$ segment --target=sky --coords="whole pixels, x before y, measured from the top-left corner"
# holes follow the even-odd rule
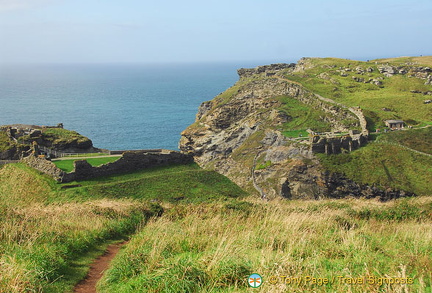
[[[143,0],[0,0],[0,63],[162,63],[251,61],[292,62],[304,57],[334,57],[363,60],[388,57],[432,55],[432,0],[426,0],[329,0],[325,1],[313,0],[216,0],[161,0],[157,1]]]

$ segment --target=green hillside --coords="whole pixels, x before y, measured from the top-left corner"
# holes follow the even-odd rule
[[[308,59],[306,69],[302,71],[285,73],[284,77],[300,83],[313,92],[334,100],[348,106],[360,106],[370,123],[369,129],[384,128],[383,120],[394,119],[400,119],[406,121],[408,125],[419,126],[432,124],[432,106],[424,104],[424,100],[432,98],[422,93],[432,92],[432,85],[425,85],[425,79],[411,77],[413,68],[429,66],[432,57],[405,58],[380,60],[374,60],[367,62],[333,58],[314,58]],[[406,70],[405,74],[395,74],[389,77],[380,72],[378,68],[387,65]],[[379,81],[378,86],[374,81]]]

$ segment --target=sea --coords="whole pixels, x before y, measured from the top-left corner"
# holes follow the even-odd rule
[[[56,125],[61,122],[66,129],[74,130],[91,139],[95,147],[112,150],[127,150],[160,148],[177,150],[181,131],[194,122],[198,107],[204,101],[210,100],[233,85],[238,80],[237,69],[243,67],[254,67],[261,64],[250,62],[225,63],[157,64],[0,64],[0,125],[13,124]]]

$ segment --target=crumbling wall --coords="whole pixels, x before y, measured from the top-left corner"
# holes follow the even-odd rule
[[[368,139],[367,135],[361,134],[354,134],[352,135],[347,135],[339,137],[327,137],[316,135],[311,139],[311,151],[314,153],[337,154],[341,153],[344,151],[350,152],[357,149],[366,144]]]
[[[91,166],[86,160],[78,160],[74,162],[75,169],[71,172],[67,173],[58,168],[54,163],[45,159],[45,158],[32,155],[23,159],[28,165],[42,172],[51,176],[56,180],[63,183],[79,180],[84,180],[97,177],[131,172],[153,167],[170,165],[173,164],[187,164],[193,162],[193,156],[176,151],[151,152],[141,151],[129,151],[124,153],[121,158],[114,162],[109,163],[96,167]]]

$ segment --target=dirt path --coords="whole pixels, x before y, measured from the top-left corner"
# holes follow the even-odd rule
[[[111,261],[116,255],[119,251],[121,247],[127,243],[126,241],[120,243],[112,244],[108,246],[104,254],[95,260],[93,262],[90,266],[90,270],[85,279],[78,283],[74,289],[74,293],[96,293],[96,285],[98,281],[102,278],[104,272],[108,267]]]

